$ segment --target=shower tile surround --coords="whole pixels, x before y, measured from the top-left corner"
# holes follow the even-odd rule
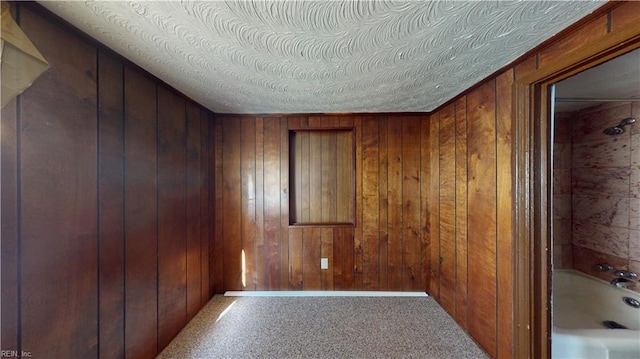
[[[571,113],[557,113],[555,118],[553,159],[554,163],[553,199],[553,259],[555,268],[572,268],[606,280],[614,279],[613,274],[596,272],[592,267],[597,263],[608,263],[617,269],[627,269],[640,273],[640,127],[638,123],[626,127],[625,133],[615,136],[604,135],[602,131],[628,117],[640,118],[640,103],[613,103],[594,107]],[[640,283],[636,281],[631,289],[640,292]]]
[[[559,113],[555,115],[554,130],[554,140],[553,157],[554,169],[553,192],[553,236],[554,240],[553,244],[553,262],[556,268],[573,268],[573,257],[571,239],[571,176],[572,171],[571,166],[572,153],[571,142],[571,113]]]

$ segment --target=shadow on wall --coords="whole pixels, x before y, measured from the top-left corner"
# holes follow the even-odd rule
[[[623,119],[630,117],[640,118],[640,103],[625,103],[605,104],[571,113],[557,113],[554,126],[555,131],[553,156],[554,166],[553,235],[553,262],[555,268],[575,269],[608,281],[614,278],[613,273],[599,272],[593,267],[599,263],[606,263],[617,269],[626,269],[640,273],[640,127],[637,123],[626,127],[626,131],[617,135],[605,135],[602,130],[618,123]],[[640,283],[635,280],[629,288],[640,292]]]

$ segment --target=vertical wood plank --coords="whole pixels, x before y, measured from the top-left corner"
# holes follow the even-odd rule
[[[256,289],[263,290],[267,288],[266,284],[265,265],[265,243],[264,236],[265,232],[264,219],[265,218],[264,207],[265,200],[264,193],[265,157],[264,159],[264,121],[262,117],[256,117],[255,121],[256,133],[256,186],[255,190],[256,202],[256,233],[254,262]]]
[[[430,267],[430,281],[429,286],[431,295],[438,301],[440,297],[440,253],[439,212],[439,167],[439,125],[440,117],[439,113],[435,113],[430,116],[429,130],[430,140],[430,179],[429,202],[430,228],[431,232],[430,239],[431,254]]]
[[[212,253],[211,258],[212,262],[210,265],[210,275],[215,286],[214,293],[223,293],[226,288],[224,286],[224,254],[223,237],[224,231],[223,212],[225,208],[223,201],[224,195],[223,190],[224,186],[223,169],[223,124],[224,118],[216,116],[213,129],[214,137],[213,150],[214,148],[213,159],[213,172],[214,184],[212,196],[215,198],[214,203],[214,233],[211,251]]]
[[[123,74],[124,68],[122,62],[99,51],[98,124],[98,142],[99,220],[99,276],[100,310],[99,314],[100,324],[99,329],[100,357],[124,357],[124,279],[125,275],[124,268],[124,156],[124,93]]]
[[[456,159],[455,168],[456,205],[455,209],[456,239],[456,319],[463,328],[467,328],[467,262],[468,264],[467,255],[467,132],[466,109],[466,97],[462,97],[455,102],[455,130],[456,142],[455,155]]]
[[[20,17],[22,29],[52,66],[37,81],[36,85],[29,88],[20,96],[20,134],[19,147],[20,165],[21,301],[21,348],[30,352],[33,357],[97,357],[98,327],[98,274],[97,139],[98,135],[97,118],[96,50],[71,34],[54,25],[22,6]]]
[[[322,217],[322,222],[326,223],[335,222],[337,211],[336,191],[337,189],[337,150],[336,152],[337,138],[336,133],[328,132],[320,132],[321,142],[321,175]]]
[[[297,138],[287,131],[287,138],[289,138],[289,160],[291,163],[293,171],[291,171],[289,179],[291,184],[290,189],[290,206],[289,210],[290,214],[290,223],[296,223],[301,222],[302,216],[301,217],[302,200],[301,191],[302,183],[301,179],[302,167],[301,169],[302,162],[299,133]],[[300,128],[300,118],[294,117],[289,119],[288,124],[288,128]]]
[[[514,72],[510,70],[498,76],[496,80],[496,96],[497,100],[496,117],[496,152],[497,174],[497,259],[498,313],[497,317],[498,333],[498,358],[510,358],[514,356],[513,337],[513,272],[513,220],[512,177],[513,170],[512,165],[512,132],[511,122]]]
[[[303,229],[303,272],[304,290],[322,290],[322,282],[320,265],[321,251],[321,229],[318,227],[308,227]]]
[[[321,258],[328,258],[328,269],[321,269],[321,284],[322,290],[334,290],[334,269],[333,246],[334,239],[332,234],[334,233],[333,228],[321,228]],[[321,265],[318,261],[317,266]]]
[[[431,255],[431,231],[430,212],[429,208],[430,204],[430,152],[431,148],[430,139],[430,123],[429,125],[430,116],[424,114],[421,118],[421,172],[420,183],[421,191],[420,195],[421,201],[421,230],[422,252],[421,256],[422,260],[422,287],[426,292],[430,292]]]
[[[300,128],[309,128],[309,117],[307,116],[303,116],[299,118],[299,124]]]
[[[403,237],[403,289],[409,291],[416,291],[421,290],[421,273],[420,218],[420,203],[419,199],[420,185],[420,120],[418,116],[405,116],[402,122],[402,169]]]
[[[309,188],[310,195],[309,204],[309,221],[317,223],[322,222],[323,204],[322,171],[322,133],[316,132],[310,132],[309,135]]]
[[[355,214],[356,218],[354,220],[355,226],[353,230],[354,240],[354,275],[353,279],[354,285],[354,289],[362,289],[363,285],[363,261],[362,234],[363,236],[362,227],[363,205],[362,196],[363,170],[362,135],[362,116],[354,116],[353,121],[356,133],[355,134],[356,141],[355,148],[356,155],[355,178],[356,183],[355,188],[356,193]]]
[[[157,94],[158,100],[158,351],[164,348],[182,328],[186,323],[187,314],[186,297],[186,284],[187,280],[186,269],[187,246],[186,235],[186,201],[185,194],[186,186],[185,179],[186,149],[185,138],[186,131],[185,124],[185,101],[172,91],[159,85]]]
[[[469,332],[491,357],[496,355],[496,307],[497,303],[496,292],[496,190],[495,99],[495,79],[484,84],[467,95],[468,138],[468,257]]]
[[[280,202],[281,201],[280,190],[281,185],[280,172],[281,167],[280,162],[281,141],[280,118],[276,117],[264,118],[264,221],[265,265],[264,269],[266,277],[265,284],[267,289],[276,290],[281,288],[281,233],[280,229],[281,225]]]
[[[284,117],[280,119],[280,132],[279,136],[281,145],[280,150],[280,185],[279,189],[280,197],[280,229],[281,239],[280,246],[282,259],[280,265],[280,290],[289,290],[289,262],[290,258],[289,247],[289,235],[288,231],[289,219],[289,156],[289,146],[288,123],[288,119]]]
[[[216,236],[220,230],[221,226],[217,220],[218,212],[217,195],[221,192],[216,192],[220,182],[218,174],[219,169],[217,161],[217,154],[219,150],[217,125],[219,122],[218,118],[212,113],[207,113],[208,131],[207,141],[208,157],[207,161],[208,165],[208,189],[209,195],[207,200],[209,209],[208,217],[208,229],[209,233],[208,240],[208,269],[209,297],[213,296],[216,292],[218,287],[221,287],[221,281],[217,281],[217,264],[218,256],[221,256],[221,251],[217,250],[216,245]]]
[[[18,327],[18,314],[20,310],[18,298],[19,289],[18,266],[19,261],[18,242],[18,143],[17,129],[18,127],[17,104],[16,100],[12,100],[1,110],[0,135],[0,173],[1,179],[0,194],[2,199],[1,203],[0,216],[1,229],[0,233],[1,239],[0,243],[1,249],[1,279],[0,286],[1,292],[0,325],[2,329],[0,339],[3,350],[22,350],[18,346]]]
[[[157,280],[157,183],[157,137],[156,84],[126,65],[125,70],[125,200],[125,313],[125,353],[127,358],[153,358],[157,353],[157,297],[158,293]]]
[[[202,210],[201,205],[201,143],[201,111],[193,102],[187,102],[186,107],[186,167],[185,171],[186,191],[186,242],[187,246],[186,261],[186,300],[187,322],[191,320],[203,305],[201,284],[202,268],[201,219]]]
[[[242,287],[245,290],[256,290],[256,279],[255,259],[256,223],[255,178],[255,152],[255,137],[256,131],[254,118],[250,117],[243,117],[241,120],[241,159],[240,163],[241,169],[241,199],[242,247],[241,251]]]
[[[351,160],[352,148],[352,133],[337,131],[335,132],[327,132],[323,138],[323,152],[322,157],[323,167],[327,169],[323,173],[323,187],[326,181],[327,192],[323,192],[323,214],[328,222],[346,222],[350,223],[351,218],[349,205],[351,201],[352,187],[351,176],[353,169]],[[336,128],[340,127],[340,116],[324,116],[323,123],[330,128]],[[341,192],[347,193],[346,197],[341,197]]]
[[[200,165],[201,181],[200,185],[201,193],[200,199],[201,217],[200,241],[201,249],[201,302],[203,306],[208,302],[212,295],[212,287],[210,283],[210,237],[212,233],[211,229],[212,205],[213,201],[211,188],[212,178],[210,174],[211,169],[209,165],[210,163],[211,143],[210,138],[211,137],[209,115],[206,111],[201,109],[200,118],[200,145],[201,161]]]
[[[333,251],[332,255],[333,259],[333,263],[332,267],[333,271],[333,283],[334,289],[339,290],[345,289],[344,277],[345,267],[345,257],[345,248],[344,250],[345,245],[344,240],[342,237],[342,233],[339,230],[342,228],[333,228],[333,243],[332,247]]]
[[[289,248],[290,258],[289,262],[290,268],[289,273],[289,286],[290,290],[303,290],[303,228],[291,228],[289,231]]]
[[[221,237],[224,256],[224,290],[242,290],[241,278],[242,274],[241,262],[242,240],[242,222],[241,185],[241,120],[236,117],[228,117],[223,119],[223,166],[222,170],[223,182],[222,200],[224,205],[222,217],[223,237]]]
[[[338,290],[347,290],[354,289],[354,239],[353,228],[349,227],[343,228],[334,228],[334,262],[341,261],[340,267],[341,271],[339,273],[337,263],[334,267],[334,288]],[[339,253],[335,248],[340,248]]]
[[[403,286],[402,281],[403,270],[402,255],[403,248],[402,203],[402,119],[398,116],[389,116],[388,119],[388,225],[388,282],[389,290],[401,290]]]
[[[324,122],[325,118],[322,116],[309,116],[308,119],[308,128],[321,128],[326,126]]]
[[[336,167],[337,171],[336,180],[336,196],[340,199],[336,209],[336,221],[342,223],[353,223],[353,172],[353,132],[339,132],[336,137]]]
[[[345,202],[341,201],[341,205],[337,207],[337,221],[343,223],[355,223],[354,214],[354,182],[355,180],[353,171],[354,155],[354,151],[353,132],[351,133],[345,133],[344,136],[338,136],[336,145],[338,154],[337,163],[338,173],[337,194],[341,199],[348,198],[348,202],[343,206]],[[341,116],[334,119],[334,124],[339,127],[344,128],[353,128],[353,116]]]
[[[300,212],[301,222],[311,222],[311,185],[310,187],[311,179],[311,172],[310,135],[308,132],[299,132],[300,145],[301,171],[300,177],[302,184],[300,188],[301,206]]]
[[[354,249],[354,237],[353,228],[334,228],[334,289],[354,289],[355,254]],[[354,191],[355,175],[351,170],[349,174],[350,187],[339,187],[338,192],[342,195],[348,195],[352,196],[349,204],[349,208],[345,210],[339,209],[338,216],[346,221],[351,221],[355,224],[357,219],[353,217],[355,212],[355,200],[351,193]],[[349,157],[339,158],[342,162],[348,161],[350,162],[354,161],[353,154],[354,143],[352,133],[350,142],[340,140],[337,146],[346,146],[350,148],[350,152]],[[354,116],[339,116],[338,123],[340,127],[347,127],[354,128]],[[346,154],[343,148],[339,153]],[[344,168],[343,163],[339,167]]]
[[[354,117],[356,116],[350,115],[343,115],[345,116],[340,116],[338,120],[338,123],[340,127],[349,128],[354,126]]]
[[[362,198],[363,214],[361,223],[363,233],[362,238],[363,268],[363,289],[368,290],[374,290],[379,289],[379,263],[380,259],[379,240],[379,199],[378,195],[379,163],[378,134],[378,123],[377,118],[370,116],[362,117]]]
[[[388,148],[387,140],[388,136],[387,116],[378,116],[378,130],[379,146],[378,159],[379,163],[378,182],[379,210],[379,266],[379,286],[380,290],[389,290],[388,271],[388,238],[389,234],[388,229]]]
[[[455,134],[455,112],[454,105],[452,104],[443,108],[440,112],[439,141],[439,175],[439,207],[440,219],[439,223],[440,243],[440,293],[439,302],[442,306],[452,317],[456,318],[456,294],[455,290],[456,280],[456,243],[455,212],[456,207],[455,176],[456,163],[455,152],[456,139]]]
[[[343,251],[344,255],[343,266],[345,269],[343,275],[343,282],[345,289],[359,289],[360,287],[356,287],[357,283],[356,282],[357,279],[355,270],[356,264],[355,265],[356,258],[355,251],[355,228],[344,228],[340,230],[340,232],[343,239]]]

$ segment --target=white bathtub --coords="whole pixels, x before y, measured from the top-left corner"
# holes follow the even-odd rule
[[[554,270],[553,279],[552,306],[553,323],[552,340],[552,358],[583,359],[590,358],[615,359],[640,358],[640,309],[633,308],[622,301],[622,297],[630,297],[640,301],[640,294],[629,290],[615,287],[607,282],[584,274],[574,270]],[[606,320],[614,321],[630,329],[608,329],[601,323]]]

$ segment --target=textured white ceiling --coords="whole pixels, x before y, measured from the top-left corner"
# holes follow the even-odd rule
[[[213,111],[221,113],[411,112],[430,111],[481,80],[600,6],[603,1],[399,1],[184,1],[100,1],[40,2],[44,6],[93,37]]]

